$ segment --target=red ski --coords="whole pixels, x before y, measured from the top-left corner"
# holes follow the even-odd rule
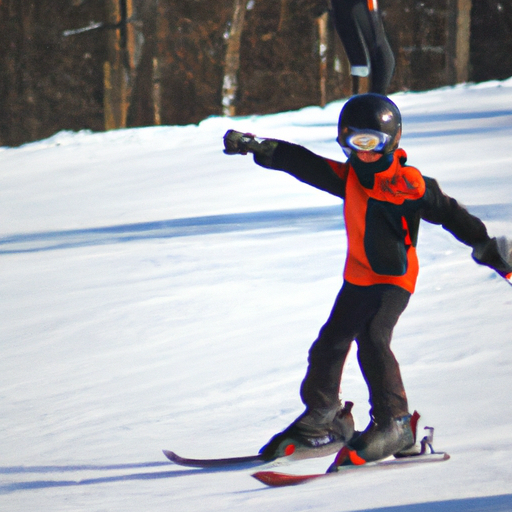
[[[272,471],[262,471],[254,473],[252,476],[266,485],[273,487],[279,487],[297,485],[321,478],[333,478],[354,471],[374,470],[421,463],[440,462],[448,460],[450,456],[444,452],[432,453],[393,459],[388,459],[356,466],[341,466],[337,472],[299,475],[295,474],[289,474]]]

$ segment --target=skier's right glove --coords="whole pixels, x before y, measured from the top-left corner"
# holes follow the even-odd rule
[[[472,257],[477,263],[485,265],[491,268],[507,280],[512,285],[512,241],[506,237],[490,238],[487,242],[481,243],[473,247]]]

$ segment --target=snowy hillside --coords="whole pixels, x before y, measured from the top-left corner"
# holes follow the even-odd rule
[[[97,134],[61,132],[50,139],[16,148],[0,148],[0,510],[8,512],[288,511],[512,511],[512,289],[503,279],[471,260],[470,251],[440,227],[422,224],[418,251],[422,267],[417,292],[395,330],[393,345],[401,366],[411,406],[422,414],[420,426],[436,426],[435,446],[452,454],[447,463],[356,474],[288,489],[265,489],[248,471],[213,472],[176,467],[166,461],[160,449],[172,449],[186,456],[235,456],[254,452],[303,411],[297,392],[306,368],[307,351],[328,314],[341,283],[345,244],[339,201],[280,173],[258,168],[249,157],[223,155],[221,138],[228,127],[297,142],[327,157],[344,158],[335,141],[340,101],[326,107],[245,119],[211,118],[196,126],[136,129]],[[512,80],[392,96],[404,115],[403,145],[413,166],[438,179],[443,189],[485,221],[491,234],[512,236]],[[343,399],[354,401],[357,428],[365,428],[368,418],[367,393],[353,353],[343,380]],[[282,467],[291,472],[324,471],[332,457]]]

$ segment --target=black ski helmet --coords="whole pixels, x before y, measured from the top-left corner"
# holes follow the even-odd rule
[[[385,154],[394,151],[398,146],[401,135],[401,114],[395,103],[385,96],[373,93],[367,93],[354,96],[346,102],[340,113],[338,128],[338,141],[342,148],[347,149],[374,151]]]

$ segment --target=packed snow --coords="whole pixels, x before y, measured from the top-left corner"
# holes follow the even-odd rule
[[[451,453],[449,462],[346,475],[293,488],[269,489],[250,477],[251,470],[212,471],[178,467],[165,460],[162,448],[195,458],[252,454],[303,411],[297,390],[306,368],[307,351],[327,317],[340,286],[346,244],[339,199],[306,186],[286,174],[259,168],[249,156],[225,156],[221,138],[228,128],[294,141],[333,159],[345,159],[335,141],[337,119],[343,100],[323,108],[311,107],[295,112],[232,119],[213,117],[196,126],[140,128],[99,133],[67,132],[17,148],[0,148],[0,491],[0,509],[7,512],[278,511],[512,511],[512,288],[494,272],[471,261],[471,251],[438,226],[422,224],[418,250],[422,267],[417,290],[394,332],[393,349],[400,362],[411,407],[421,413],[420,427],[435,426],[435,448]],[[492,236],[512,235],[512,79],[505,81],[393,95],[404,116],[403,146],[410,162],[485,221]],[[342,399],[353,401],[357,429],[368,423],[368,395],[353,352],[344,374]],[[325,471],[333,457],[278,466],[288,472]]]

